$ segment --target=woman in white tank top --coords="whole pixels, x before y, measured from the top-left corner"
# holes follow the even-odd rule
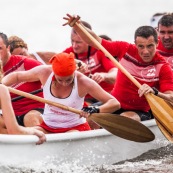
[[[60,53],[53,56],[50,61],[52,65],[42,65],[27,71],[21,73],[21,72],[12,73],[9,75],[3,78],[2,82],[6,85],[10,85],[17,82],[26,81],[31,82],[40,80],[43,86],[44,98],[48,100],[62,104],[66,106],[81,110],[80,115],[75,113],[70,112],[66,110],[63,110],[57,107],[45,104],[44,112],[42,116],[43,120],[42,124],[36,128],[46,133],[59,133],[73,131],[81,131],[90,130],[90,127],[86,119],[91,113],[112,113],[120,108],[120,103],[112,96],[100,87],[100,85],[80,72],[76,71],[76,65],[73,52],[69,54],[65,53]],[[87,107],[83,109],[84,98],[88,94],[89,94],[104,104],[98,107]]]

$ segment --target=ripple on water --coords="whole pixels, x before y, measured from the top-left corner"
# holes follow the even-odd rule
[[[143,172],[148,173],[156,173],[154,172],[161,173],[165,172],[168,173],[172,173],[173,161],[173,146],[170,144],[168,145],[155,150],[150,150],[147,152],[137,157],[132,159],[119,162],[112,165],[83,165],[79,164],[79,161],[78,161],[71,163],[63,163],[59,164],[57,161],[61,159],[57,157],[52,158],[48,158],[44,161],[39,161],[32,163],[33,162],[23,165],[8,165],[0,164],[0,172],[5,173],[139,173]]]

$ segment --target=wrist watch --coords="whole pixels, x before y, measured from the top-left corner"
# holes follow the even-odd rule
[[[151,88],[154,90],[154,95],[158,95],[159,91],[154,87]]]

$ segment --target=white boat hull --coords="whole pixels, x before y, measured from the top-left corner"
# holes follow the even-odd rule
[[[60,134],[50,134],[46,135],[47,139],[47,142],[41,145],[35,145],[35,142],[39,139],[35,136],[31,135],[0,135],[0,163],[9,164],[18,164],[22,165],[30,162],[41,161],[45,159],[53,158],[60,163],[64,162],[69,163],[76,162],[80,164],[89,165],[98,164],[96,165],[105,164],[112,164],[124,160],[133,158],[140,155],[145,152],[151,149],[156,149],[165,146],[169,143],[162,134],[158,128],[154,120],[149,120],[148,122],[144,122],[144,126],[145,125],[152,130],[156,137],[154,141],[146,143],[139,143],[123,139],[111,134],[103,129],[96,130],[83,132],[76,132]]]

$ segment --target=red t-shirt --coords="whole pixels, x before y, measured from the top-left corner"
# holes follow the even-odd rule
[[[118,41],[114,42],[107,42],[106,40],[102,40],[102,44],[113,56],[117,56],[119,59],[119,63],[137,80],[140,84],[144,84],[145,83],[152,87],[156,87],[159,91],[164,92],[168,90],[173,90],[173,77],[172,72],[170,66],[165,60],[159,53],[156,53],[154,57],[152,62],[148,63],[143,62],[139,55],[138,56],[138,51],[135,45],[134,44],[130,44],[126,42],[122,42]],[[142,111],[147,112],[150,108],[147,101],[143,95],[143,97],[139,97],[138,93],[138,89],[131,81],[131,80],[126,77],[125,74],[118,70],[117,78],[112,94],[121,103],[121,107],[126,110],[138,110]]]
[[[78,54],[78,59],[82,61],[88,65],[88,70],[85,74],[87,77],[89,74],[93,74],[97,72],[107,72],[111,69],[116,67],[103,53],[99,51],[94,48],[91,48],[90,53],[89,59],[87,56],[88,52],[82,53],[83,54]],[[115,85],[104,82],[99,83],[99,84],[105,91],[110,92],[113,88],[113,86]],[[74,53],[73,49],[72,47],[68,47],[64,52],[68,53],[72,52]]]
[[[5,65],[3,68],[4,74],[5,75],[15,71],[25,71],[33,68],[39,65],[41,65],[41,63],[31,58],[26,57],[18,55],[12,55],[9,60]],[[23,99],[16,101],[12,102],[12,105],[16,116],[19,116],[25,114],[29,111],[38,108],[44,108],[44,104],[40,102],[35,101],[27,98],[23,98]],[[14,88],[28,93],[36,90],[40,89],[42,85],[41,85],[40,81],[36,82],[23,82],[18,84],[14,84],[12,87]],[[42,97],[43,97],[43,93],[42,92],[38,92],[40,93],[36,94],[37,96]],[[11,93],[11,98],[14,98],[18,96],[18,95]]]
[[[173,71],[173,48],[171,49],[166,49],[163,45],[161,41],[159,41],[159,43],[157,47],[158,52],[163,56],[164,56],[166,60],[171,66],[171,67]]]

